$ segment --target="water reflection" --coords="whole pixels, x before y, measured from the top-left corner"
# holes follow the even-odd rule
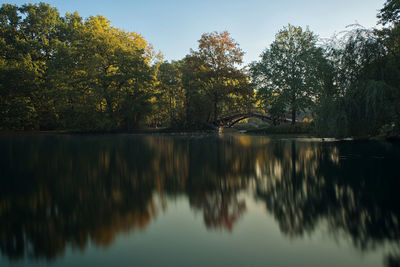
[[[356,143],[352,142],[338,143],[333,143],[321,145],[291,142],[282,145],[286,146],[273,151],[269,161],[265,161],[261,168],[261,175],[257,183],[257,197],[263,200],[269,213],[274,215],[280,226],[281,231],[291,237],[298,237],[313,232],[322,221],[327,222],[332,236],[338,235],[343,233],[349,237],[355,247],[364,251],[388,244],[392,245],[395,250],[399,251],[400,231],[400,211],[398,190],[400,183],[396,166],[399,162],[399,146],[386,143]],[[386,260],[387,266],[399,266],[400,262],[398,256],[388,255]]]
[[[267,214],[274,216],[282,233],[290,238],[299,238],[316,230],[322,223],[326,223],[332,237],[339,234],[348,236],[354,246],[361,251],[372,250],[379,246],[390,246],[391,251],[384,260],[387,266],[399,266],[400,212],[398,190],[400,183],[396,169],[400,153],[398,144],[374,142],[303,142],[262,137],[238,136],[122,136],[28,136],[0,137],[0,247],[2,254],[11,259],[32,258],[54,259],[63,254],[68,246],[84,250],[90,241],[99,246],[110,246],[118,234],[129,231],[142,230],[162,211],[168,212],[168,200],[182,196],[186,197],[194,213],[201,213],[206,228],[233,231],[235,225],[246,212],[246,202],[242,195],[251,195],[265,204]]]

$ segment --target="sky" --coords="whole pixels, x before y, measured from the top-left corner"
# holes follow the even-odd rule
[[[259,54],[273,42],[276,33],[289,23],[296,26],[307,27],[321,38],[327,38],[346,29],[347,25],[357,23],[367,28],[375,27],[377,22],[376,16],[386,0],[252,0],[129,0],[49,0],[45,2],[59,10],[60,14],[77,11],[84,18],[94,15],[101,15],[109,19],[114,27],[142,34],[146,40],[150,42],[157,51],[161,51],[165,60],[179,60],[189,53],[191,48],[196,49],[198,41],[203,33],[227,30],[245,53],[244,60],[246,64],[259,59]],[[7,3],[21,5],[29,2],[36,3],[41,1],[0,0],[0,4]]]

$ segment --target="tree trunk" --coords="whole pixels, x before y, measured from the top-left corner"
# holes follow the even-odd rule
[[[215,122],[218,118],[219,113],[218,110],[218,101],[219,99],[217,94],[215,91],[214,96],[214,108],[213,106],[214,110],[214,120]]]
[[[296,122],[296,107],[295,109],[296,95],[295,90],[293,90],[292,97],[291,105],[292,109],[292,123],[290,124],[294,125]]]
[[[294,125],[296,122],[296,110],[293,106],[292,111],[292,123],[290,124]]]
[[[217,102],[215,99],[214,106],[214,121],[218,120],[217,119],[217,115],[218,117],[217,112]]]

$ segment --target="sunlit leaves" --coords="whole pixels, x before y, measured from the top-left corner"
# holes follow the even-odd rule
[[[185,59],[185,66],[191,69],[189,75],[193,77],[188,79],[189,100],[188,104],[197,106],[199,102],[203,103],[193,113],[201,113],[202,120],[206,122],[212,122],[218,119],[223,113],[235,111],[248,108],[251,104],[253,91],[249,85],[247,75],[237,67],[241,64],[244,53],[236,42],[230,36],[227,31],[219,33],[215,32],[203,34],[199,42],[198,50],[192,52]]]
[[[104,130],[129,129],[136,126],[150,111],[148,107],[155,83],[155,71],[153,67],[155,56],[151,45],[139,34],[120,30],[111,26],[111,22],[102,16],[98,16],[82,19],[77,12],[60,17],[56,9],[43,3],[24,5],[20,7],[4,4],[0,10],[0,43],[5,49],[0,50],[0,77],[4,77],[0,86],[3,97],[0,111],[2,124],[7,128],[63,129],[84,130]],[[30,111],[30,115],[13,111],[17,103],[24,105],[32,105],[18,110]],[[17,122],[29,117],[37,120]],[[27,100],[22,102],[17,99],[22,97]],[[18,113],[20,118],[10,116]]]

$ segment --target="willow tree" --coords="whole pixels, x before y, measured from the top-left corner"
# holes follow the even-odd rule
[[[303,111],[312,107],[321,88],[325,86],[325,80],[321,70],[327,65],[323,55],[323,50],[317,46],[317,36],[312,33],[308,28],[304,30],[300,27],[289,25],[278,32],[273,43],[261,55],[261,60],[251,64],[251,72],[254,83],[258,91],[258,97],[267,109],[276,117],[282,117],[287,110],[291,111],[292,123],[296,123],[296,116],[299,111]]]
[[[400,33],[399,21],[400,1],[388,0],[378,14],[379,21],[384,27],[380,29],[366,29],[359,26],[333,38],[327,45],[327,53],[334,67],[334,88],[337,94],[321,104],[316,122],[317,129],[321,134],[339,136],[372,136],[377,135],[398,136],[400,132],[400,68],[400,51],[399,47]]]
[[[380,11],[377,16],[379,18],[379,22],[384,25],[389,24],[398,24],[400,20],[400,1],[398,0],[387,0],[384,5],[384,6]]]

